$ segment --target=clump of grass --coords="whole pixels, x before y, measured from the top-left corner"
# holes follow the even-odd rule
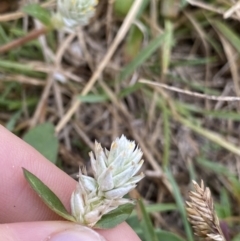
[[[214,210],[214,205],[210,190],[207,186],[205,189],[203,181],[201,181],[201,187],[193,180],[193,185],[195,190],[190,192],[189,196],[191,200],[190,202],[186,202],[187,204],[187,208],[188,218],[194,230],[196,236],[203,240],[216,241],[226,241],[224,236],[220,227],[219,220]]]

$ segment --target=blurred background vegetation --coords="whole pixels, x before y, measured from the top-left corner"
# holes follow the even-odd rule
[[[191,186],[191,180],[203,181],[211,190],[226,240],[240,240],[240,101],[240,58],[240,37],[239,33],[240,3],[236,0],[142,0],[135,20],[126,19],[132,5],[139,0],[100,0],[95,15],[87,26],[72,32],[61,30],[50,31],[40,36],[35,33],[44,26],[36,19],[22,12],[22,7],[30,3],[38,3],[51,12],[55,7],[55,1],[33,1],[1,0],[0,5],[0,54],[5,45],[19,38],[35,34],[31,41],[26,39],[16,46],[3,51],[0,55],[0,123],[33,146],[52,162],[74,178],[80,165],[89,167],[89,153],[93,148],[95,139],[108,149],[113,139],[123,134],[137,142],[144,154],[145,164],[143,170],[146,176],[135,191],[130,194],[131,197],[142,197],[143,201],[129,219],[129,223],[143,240],[195,240],[193,233],[187,220],[185,205]],[[108,55],[124,21],[128,21],[129,31],[122,35],[112,57],[107,60]]]

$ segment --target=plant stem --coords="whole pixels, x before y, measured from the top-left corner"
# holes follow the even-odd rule
[[[30,33],[25,36],[12,41],[12,42],[6,44],[0,47],[0,54],[6,53],[7,52],[13,49],[21,46],[28,42],[37,38],[42,35],[47,33],[49,30],[49,28],[43,27],[44,28],[32,30]]]

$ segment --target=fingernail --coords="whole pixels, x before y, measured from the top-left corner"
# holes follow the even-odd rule
[[[103,237],[93,230],[89,228],[81,226],[77,226],[76,228],[72,228],[61,231],[49,236],[47,240],[52,241],[105,241],[105,239]]]

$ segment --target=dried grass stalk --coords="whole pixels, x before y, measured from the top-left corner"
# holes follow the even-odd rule
[[[212,200],[210,189],[208,187],[204,188],[204,184],[201,180],[201,187],[193,180],[193,184],[195,191],[190,192],[189,196],[191,200],[190,202],[186,202],[187,206],[187,210],[188,218],[194,230],[194,234],[202,240],[211,241],[226,241],[219,224],[219,220],[214,210],[213,198]]]

